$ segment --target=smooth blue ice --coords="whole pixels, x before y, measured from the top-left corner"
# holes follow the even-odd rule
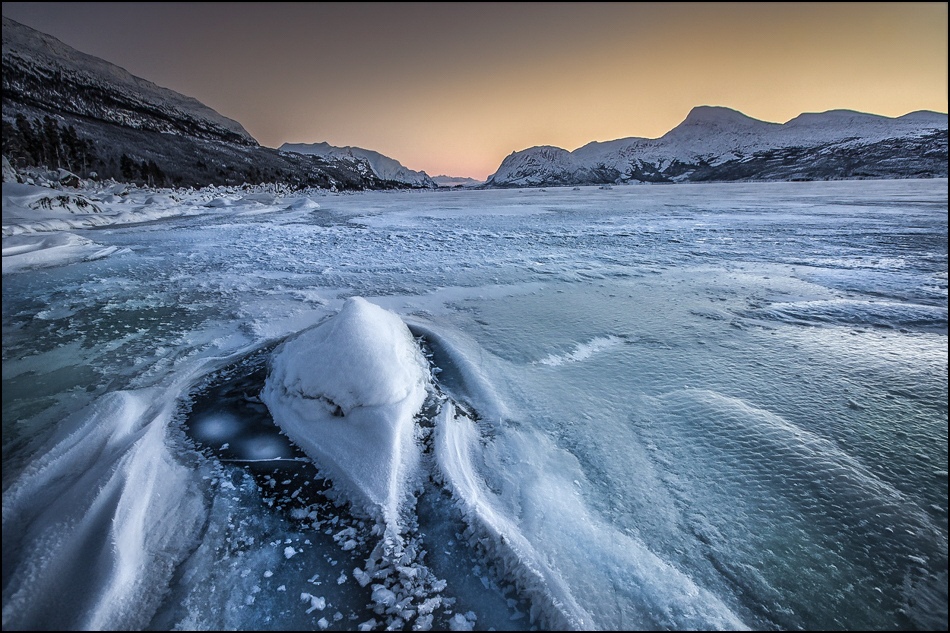
[[[359,629],[364,628],[787,629],[947,629],[947,180],[928,180],[723,184],[532,190],[370,193],[351,195],[224,191],[179,196],[127,193],[121,208],[156,208],[151,223],[84,228],[77,218],[65,236],[27,240],[31,254],[43,244],[84,248],[17,260],[3,275],[3,628]],[[265,382],[292,365],[306,377],[342,378],[331,366],[354,340],[320,329],[356,305],[387,324],[360,338],[364,358],[377,358],[394,336],[421,373],[409,416],[413,478],[396,476],[399,544],[356,507],[359,495],[322,493],[344,466],[359,471],[361,458],[337,465],[293,451],[271,419]],[[366,393],[391,393],[395,373],[390,365],[357,380]],[[26,254],[21,243],[4,243],[4,254]]]

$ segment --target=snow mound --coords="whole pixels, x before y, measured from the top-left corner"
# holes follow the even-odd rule
[[[421,450],[416,438],[414,419],[426,397],[428,382],[427,365],[408,328],[399,317],[359,297],[349,298],[339,313],[283,344],[275,353],[261,397],[284,432],[312,458],[357,509],[362,507],[391,527],[397,526],[400,503],[411,493],[410,484],[418,466]]]
[[[297,211],[306,211],[315,210],[320,208],[320,204],[308,197],[302,197],[290,203],[287,207],[288,210]]]

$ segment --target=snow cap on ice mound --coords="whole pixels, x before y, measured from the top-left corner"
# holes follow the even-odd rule
[[[271,369],[261,395],[281,429],[334,481],[334,488],[348,495],[356,506],[365,506],[394,526],[398,518],[398,505],[410,491],[411,478],[418,464],[420,449],[415,438],[414,417],[426,399],[427,365],[408,328],[398,316],[358,297],[348,299],[339,313],[281,345],[272,358]]]

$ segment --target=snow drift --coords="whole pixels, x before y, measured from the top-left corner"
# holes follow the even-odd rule
[[[4,560],[3,629],[143,629],[164,596],[175,569],[197,543],[206,515],[204,499],[196,483],[197,475],[180,463],[169,447],[166,432],[174,410],[174,398],[157,388],[134,391],[112,392],[61,422],[47,450],[30,465],[25,475],[3,493],[3,556]]]

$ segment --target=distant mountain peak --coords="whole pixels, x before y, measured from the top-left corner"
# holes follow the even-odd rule
[[[472,187],[480,185],[484,183],[484,181],[469,177],[463,177],[451,176],[440,174],[431,178],[440,187]]]
[[[744,124],[750,122],[763,123],[737,110],[722,106],[717,106],[701,105],[691,109],[687,116],[681,124],[697,125],[741,123]]]
[[[786,126],[809,125],[819,125],[836,127],[866,124],[887,124],[894,120],[888,117],[846,109],[835,109],[827,111],[803,113],[785,123]]]
[[[685,135],[692,135],[698,132],[706,136],[713,131],[731,131],[744,134],[750,131],[763,131],[768,128],[780,125],[756,119],[736,110],[721,106],[697,106],[690,111],[685,119],[662,138],[673,138]]]
[[[948,113],[943,113],[930,110],[917,110],[897,118],[904,119],[927,120],[946,125],[948,120]]]

